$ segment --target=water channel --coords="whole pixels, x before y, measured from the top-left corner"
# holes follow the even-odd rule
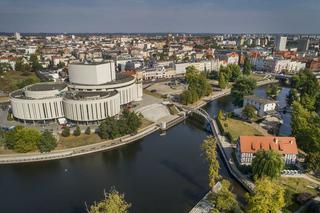
[[[28,164],[0,166],[0,204],[1,212],[48,212],[85,212],[85,203],[90,204],[95,200],[100,200],[103,196],[103,190],[108,191],[112,185],[119,191],[125,193],[126,200],[132,203],[131,212],[164,212],[168,213],[175,212],[187,212],[197,203],[208,190],[207,181],[207,165],[201,156],[200,147],[201,142],[208,134],[187,121],[168,130],[166,136],[161,136],[157,133],[151,134],[138,142],[110,151],[102,152],[76,158]],[[230,112],[233,108],[231,96],[227,96],[211,102],[204,108],[210,113],[217,113],[220,108]],[[280,129],[280,134],[290,134],[290,114],[285,114],[284,123]],[[233,191],[241,197],[245,191],[236,182],[231,180],[233,184]],[[280,104],[285,104],[285,97],[288,92],[288,88],[283,88],[278,97]],[[220,174],[225,178],[231,178],[221,162]],[[264,87],[256,89],[256,94],[265,95]]]

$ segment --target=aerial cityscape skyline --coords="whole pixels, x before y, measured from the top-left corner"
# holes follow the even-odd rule
[[[0,0],[0,187],[4,193],[0,195],[0,212],[93,213],[196,213],[231,212],[256,213],[297,212],[320,213],[320,0],[71,0]]]
[[[184,32],[195,33],[195,32],[214,33],[319,33],[319,23],[316,23],[312,20],[320,20],[320,14],[317,12],[320,8],[320,2],[315,0],[299,1],[295,0],[291,1],[286,0],[278,1],[273,0],[269,1],[234,0],[220,1],[209,0],[191,1],[174,0],[172,1],[139,0],[131,1],[127,0],[113,1],[102,1],[98,0],[88,1],[74,1],[70,0],[66,1],[59,0],[53,2],[49,0],[42,1],[36,0],[16,0],[12,1],[6,0],[0,1],[0,32],[13,32],[17,31],[22,32],[95,32],[109,33],[116,32]]]

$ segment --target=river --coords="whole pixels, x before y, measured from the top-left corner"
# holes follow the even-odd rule
[[[200,146],[201,142],[208,134],[197,128],[188,122],[184,122],[168,130],[166,136],[160,136],[159,133],[154,133],[137,142],[114,150],[68,159],[36,163],[0,166],[0,203],[1,212],[44,212],[48,213],[59,212],[85,212],[85,202],[89,205],[95,200],[102,200],[104,188],[107,192],[113,185],[119,191],[125,193],[125,199],[133,204],[129,212],[164,212],[168,213],[175,212],[188,212],[203,196],[208,191],[207,164],[201,156]],[[226,111],[230,111],[234,108],[231,97],[227,96],[211,102],[204,108],[210,113],[216,113],[222,108]],[[244,190],[232,179],[234,192],[240,196],[244,195]],[[280,127],[280,134],[290,134],[290,123],[286,123]],[[278,97],[281,104],[285,99],[288,89],[284,87]],[[221,162],[220,174],[225,178],[230,179],[230,176]],[[264,87],[256,89],[256,94],[265,95]],[[285,120],[290,118],[290,114],[285,114]]]

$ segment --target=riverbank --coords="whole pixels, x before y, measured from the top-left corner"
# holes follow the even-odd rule
[[[51,160],[55,160],[83,155],[113,149],[136,141],[160,129],[156,124],[153,124],[143,129],[139,130],[137,134],[132,136],[128,135],[113,140],[105,141],[98,143],[72,148],[60,150],[56,150],[49,153],[41,153],[11,154],[4,154],[0,155],[0,164],[8,164],[23,163],[44,161]],[[205,97],[199,104],[192,108],[196,109],[201,107],[216,99],[231,94],[231,89],[227,89],[215,93],[208,97]],[[167,122],[166,128],[161,130],[165,130],[183,121],[186,118],[182,115],[183,116],[176,117],[171,120]],[[258,82],[258,86],[279,82],[276,80],[266,80],[264,81]]]

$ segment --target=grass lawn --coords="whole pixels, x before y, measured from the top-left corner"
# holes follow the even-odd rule
[[[143,93],[149,95],[150,95],[157,98],[162,99],[163,98],[162,95],[156,92],[152,92],[147,89],[143,89]]]
[[[57,149],[62,149],[71,148],[88,145],[101,142],[106,140],[100,138],[98,134],[92,132],[90,135],[84,134],[83,133],[79,136],[73,136],[72,134],[68,137],[63,137],[61,136],[59,141]],[[139,129],[144,128],[154,123],[146,119],[143,118],[141,119],[142,123]]]
[[[246,135],[250,136],[259,135],[263,135],[263,133],[262,133],[256,129],[245,122],[243,121],[230,118],[226,119],[228,120],[220,120],[221,124],[222,129],[223,127],[223,132],[227,135],[229,135],[231,141],[234,143],[236,142],[240,135]]]
[[[57,149],[73,148],[76,147],[93,144],[96,143],[104,141],[97,135],[99,134],[91,133],[90,135],[84,134],[79,135],[81,136],[75,136],[71,135],[68,137],[63,137],[61,136],[59,141]]]
[[[286,178],[282,177],[277,181],[284,187],[285,191],[285,196],[291,201],[286,200],[286,203],[289,204],[285,209],[283,212],[295,212],[300,206],[300,204],[295,201],[295,194],[305,192],[309,193],[313,195],[317,195],[317,190],[311,187],[316,187],[317,185],[305,179],[301,178]]]
[[[261,74],[253,73],[252,72],[251,77],[257,81],[262,81],[265,76],[265,74]]]
[[[0,90],[1,90],[5,92],[10,92],[14,90],[19,89],[17,84],[21,83],[24,80],[29,79],[29,78],[34,80],[34,82],[40,82],[40,80],[36,75],[35,73],[27,73],[12,71],[8,71],[8,72],[1,74],[0,83]]]

